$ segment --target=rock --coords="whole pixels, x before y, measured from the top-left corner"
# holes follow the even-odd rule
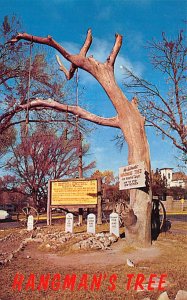
[[[176,296],[175,300],[186,300],[187,298],[187,291],[183,290],[179,290]]]
[[[43,239],[41,238],[35,238],[33,241],[37,243],[42,243],[43,241]]]
[[[53,246],[51,246],[52,251],[53,250],[57,250],[57,246],[55,245]]]
[[[36,237],[34,238],[42,238],[42,233],[37,233]]]
[[[104,247],[108,249],[108,247],[111,245],[111,241],[108,239],[104,241]]]
[[[38,235],[37,234],[36,231],[33,231],[31,237],[34,238]]]
[[[67,242],[65,241],[67,240],[66,237],[61,237],[61,239],[60,237],[58,241],[61,243]]]
[[[117,241],[118,239],[119,238],[115,235],[110,235],[109,238],[109,240],[113,243]]]
[[[117,241],[119,239],[114,235],[112,235],[108,233],[99,233],[95,235],[96,234],[81,233],[71,234],[73,233],[56,232],[50,233],[52,232],[46,232],[48,233],[44,234],[40,231],[40,233],[37,233],[33,240],[32,238],[31,241],[43,243],[44,247],[55,250],[57,249],[63,244],[73,239],[75,245],[71,246],[72,250],[81,250],[79,249],[87,250],[91,249],[96,250],[100,249],[104,250],[108,250],[111,244]],[[22,243],[21,247],[25,245],[26,244]],[[27,239],[28,243],[31,239]]]
[[[7,261],[11,261],[13,257],[13,256],[12,252],[7,258]]]
[[[86,250],[90,248],[90,244],[89,240],[83,240],[80,244],[80,248]]]
[[[23,250],[24,250],[25,246],[26,245],[22,242],[19,247],[18,249],[20,250],[18,251]]]
[[[163,292],[158,298],[157,300],[170,300],[167,294],[167,292]]]
[[[75,251],[80,250],[81,247],[82,246],[78,243],[72,245],[72,250]]]
[[[127,257],[127,265],[130,267],[135,267],[134,261],[133,263],[130,259],[128,259]]]
[[[105,236],[104,233],[98,233],[94,236],[99,238],[101,237],[104,237]]]
[[[26,238],[22,243],[25,245],[29,242],[33,241],[32,240],[32,238]]]

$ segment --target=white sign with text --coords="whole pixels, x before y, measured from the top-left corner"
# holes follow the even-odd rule
[[[33,230],[34,226],[34,219],[32,215],[30,215],[28,216],[27,225],[27,230],[29,231]]]
[[[110,216],[110,234],[113,234],[117,236],[118,238],[120,234],[119,233],[119,215],[116,213],[111,213]]]
[[[65,229],[66,234],[68,232],[73,233],[74,222],[73,221],[73,214],[72,213],[68,213],[67,215],[66,213]]]
[[[87,233],[95,234],[96,220],[96,218],[94,214],[89,214],[87,218]]]
[[[145,173],[145,169],[144,162],[139,162],[139,163],[122,167],[119,168],[119,188],[120,190],[136,188],[140,187],[144,187],[146,186],[145,182],[146,180]]]

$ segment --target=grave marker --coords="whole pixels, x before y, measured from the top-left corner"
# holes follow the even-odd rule
[[[68,232],[73,233],[73,224],[74,226],[73,219],[73,214],[71,213],[69,213],[67,214],[66,215],[65,230],[65,232]]]
[[[116,213],[111,213],[110,216],[110,234],[113,234],[117,236],[118,238],[119,236],[119,215]]]
[[[87,233],[95,234],[96,219],[95,215],[93,214],[89,214],[87,218]]]
[[[27,225],[27,230],[29,231],[33,230],[34,226],[34,219],[32,215],[30,215],[28,216]]]

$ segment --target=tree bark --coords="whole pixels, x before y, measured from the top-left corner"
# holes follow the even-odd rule
[[[125,224],[125,230],[126,240],[131,244],[138,246],[142,246],[146,247],[151,245],[151,223],[152,197],[150,177],[151,173],[150,158],[149,147],[146,136],[144,124],[146,122],[139,112],[136,104],[133,98],[132,102],[127,102],[125,106],[123,105],[119,105],[120,100],[120,94],[115,91],[115,95],[118,99],[118,106],[119,104],[118,113],[119,125],[124,135],[124,137],[128,145],[128,164],[134,164],[143,161],[145,165],[146,186],[145,188],[133,189],[130,190],[130,205],[132,209],[129,213],[129,217],[132,217],[132,218],[133,222],[131,225]],[[132,216],[132,210],[136,218],[135,220]],[[110,95],[112,100],[113,95]]]

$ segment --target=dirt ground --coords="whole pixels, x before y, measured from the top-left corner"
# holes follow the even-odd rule
[[[1,283],[0,296],[0,300],[40,300],[88,299],[109,299],[139,300],[148,297],[152,300],[156,300],[162,291],[158,291],[158,283],[161,275],[166,274],[164,288],[168,293],[170,299],[174,299],[176,294],[179,289],[187,290],[186,274],[187,268],[186,252],[187,248],[187,224],[179,222],[173,225],[173,232],[165,234],[161,234],[158,240],[154,242],[150,248],[142,249],[135,249],[127,245],[124,239],[120,239],[112,245],[110,250],[85,251],[73,252],[48,250],[41,248],[40,243],[32,242],[28,243],[25,248],[18,252],[12,260],[6,264],[1,266],[0,275]],[[0,231],[0,250],[1,256],[7,256],[11,250],[17,247],[21,240],[29,237],[31,233],[18,229]],[[143,290],[135,287],[136,279],[139,274],[145,277],[143,284]],[[147,290],[150,274],[155,274],[155,284],[152,285],[153,290]],[[47,286],[40,287],[40,280],[41,276],[49,279]],[[129,267],[127,264],[127,258],[134,262],[135,267]],[[130,287],[127,287],[128,279],[133,273]],[[15,289],[12,287],[16,279],[23,283],[15,285]],[[97,277],[97,283],[94,287],[93,282]],[[73,286],[71,279],[75,280]]]

